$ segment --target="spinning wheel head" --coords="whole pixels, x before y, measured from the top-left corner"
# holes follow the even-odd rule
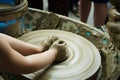
[[[101,59],[100,54],[98,50],[91,42],[86,39],[82,37],[77,35],[70,32],[63,31],[57,30],[40,30],[38,31],[34,31],[26,34],[20,37],[19,39],[29,43],[36,44],[37,46],[38,41],[39,41],[46,37],[51,36],[57,36],[58,38],[63,40],[58,43],[61,45],[65,43],[62,41],[65,41],[67,45],[67,49],[68,57],[65,61],[57,65],[54,65],[41,76],[40,74],[46,69],[44,67],[44,69],[34,73],[32,75],[37,76],[40,75],[39,79],[38,80],[69,80],[83,80],[88,79],[94,75],[98,70],[101,64]],[[29,74],[27,75],[31,75],[32,74]],[[26,75],[25,75],[23,76],[28,76]]]

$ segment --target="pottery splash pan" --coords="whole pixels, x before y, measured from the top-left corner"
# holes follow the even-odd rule
[[[46,73],[46,75],[50,75],[51,74],[55,76],[52,76],[52,78],[47,77],[47,79],[43,76],[41,77],[39,73],[36,72],[31,74],[26,75],[20,74],[21,78],[17,76],[14,74],[6,72],[5,73],[3,72],[3,77],[5,77],[5,75],[4,74],[7,74],[11,76],[16,76],[13,78],[16,78],[18,80],[26,79],[33,80],[39,80],[42,78],[45,80],[65,80],[61,77],[63,76],[69,79],[70,80],[80,80],[79,78],[81,77],[81,79],[96,80],[94,79],[102,80],[106,80],[111,79],[117,80],[120,74],[119,67],[120,67],[119,60],[120,55],[118,54],[120,53],[118,49],[113,45],[110,38],[109,37],[108,33],[105,33],[84,23],[77,21],[67,17],[56,14],[35,9],[29,8],[29,9],[25,15],[25,19],[24,20],[25,22],[24,31],[19,33],[20,34],[15,35],[15,37],[22,37],[26,35],[32,34],[31,38],[22,39],[26,41],[37,45],[36,42],[37,40],[42,39],[38,37],[42,35],[44,39],[44,37],[43,34],[47,36],[48,33],[45,31],[45,33],[40,33],[41,31],[42,30],[47,30],[52,34],[50,35],[54,35],[55,34],[51,32],[51,30],[55,30],[52,32],[55,32],[56,36],[57,36],[65,40],[69,46],[68,48],[70,56],[65,62],[61,63],[61,67],[60,65],[57,65],[52,67],[57,69],[55,73],[55,71],[51,71],[51,73]],[[75,49],[76,52],[78,54],[76,55],[73,54]],[[94,69],[92,68],[96,66],[96,64],[98,64],[96,68]],[[89,48],[88,49],[88,52],[87,49],[85,51],[85,47]],[[73,69],[70,69],[71,66],[74,66],[73,68]],[[66,37],[67,35],[67,38],[63,36],[64,33]],[[73,75],[73,76],[74,79],[70,78]],[[90,62],[87,66],[87,64],[90,60]],[[33,36],[36,34],[37,37]],[[99,58],[101,55],[101,60]],[[71,65],[74,64],[78,66]],[[57,75],[56,77],[54,74],[54,73]],[[61,75],[64,73],[66,75]],[[88,58],[88,55],[91,56]],[[74,68],[74,67],[77,68],[75,70]],[[71,73],[74,71],[74,74]],[[80,47],[78,50],[78,46]],[[98,57],[96,60],[96,56]],[[75,37],[76,39],[72,38]],[[101,61],[101,64],[99,64],[100,62]],[[83,74],[85,77],[82,76]],[[47,29],[50,29],[50,32],[49,30]],[[91,45],[92,47],[92,48],[90,47]],[[88,53],[89,50],[90,53]],[[72,57],[73,55],[75,56],[73,57]],[[86,59],[87,56],[88,59],[87,59]],[[86,63],[84,62],[85,60],[86,62]],[[98,63],[95,62],[99,61],[98,62]],[[56,78],[59,77],[59,79]],[[56,31],[59,30],[61,31]],[[82,66],[80,65],[83,64]],[[70,35],[69,33],[70,31]]]

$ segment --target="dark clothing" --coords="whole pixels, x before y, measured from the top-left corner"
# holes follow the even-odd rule
[[[99,3],[106,3],[110,1],[108,0],[91,0],[92,2]]]
[[[69,0],[48,0],[48,10],[55,13],[63,15],[68,16],[69,8]],[[28,0],[28,6],[32,8],[34,8],[41,9],[42,11],[43,7],[43,0]]]
[[[28,5],[29,7],[34,8],[41,9],[42,11],[43,7],[43,0],[28,0]]]

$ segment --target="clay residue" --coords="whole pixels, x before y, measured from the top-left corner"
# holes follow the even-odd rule
[[[120,49],[120,13],[115,9],[117,8],[112,8],[109,12],[109,20],[106,26],[107,26],[109,33],[109,34],[111,37],[112,41],[117,48]]]

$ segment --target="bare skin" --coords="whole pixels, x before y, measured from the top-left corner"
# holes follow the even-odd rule
[[[94,3],[94,26],[97,27],[101,27],[99,26],[104,25],[107,15],[108,11],[107,8],[107,4],[105,3]],[[80,9],[79,7],[80,11],[80,20],[83,22],[87,23],[88,18],[91,8],[92,2],[89,0],[82,0],[78,1],[80,2]]]
[[[38,70],[53,63],[56,59],[58,54],[59,54],[59,57],[64,57],[63,54],[59,53],[59,49],[55,47],[54,49],[54,47],[50,48],[50,44],[48,48],[50,49],[46,50],[47,51],[41,52],[44,50],[45,46],[41,45],[42,46],[36,46],[19,40],[9,36],[0,33],[0,69],[16,73],[30,73]],[[56,43],[57,44],[53,44],[53,42],[51,43],[54,45],[61,46],[58,48],[62,48],[65,52],[65,44],[60,44],[60,45]],[[66,56],[65,53],[64,55]],[[57,41],[56,39],[55,41]]]

